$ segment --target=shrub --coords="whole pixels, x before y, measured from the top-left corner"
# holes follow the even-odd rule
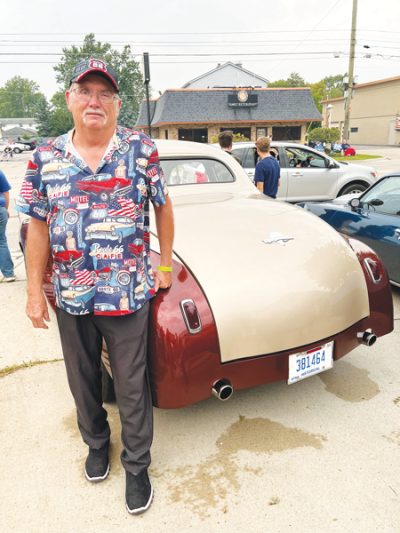
[[[340,133],[339,128],[314,128],[310,133],[308,137],[308,141],[319,141],[327,143],[334,143],[340,139]]]
[[[233,138],[233,142],[243,142],[248,141],[250,140],[246,137],[240,134],[234,134]],[[218,134],[211,139],[211,143],[218,143]]]

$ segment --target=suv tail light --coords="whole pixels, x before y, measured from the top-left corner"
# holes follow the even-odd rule
[[[369,274],[374,284],[378,284],[381,281],[382,277],[379,265],[376,261],[370,258],[366,258],[365,260],[364,258],[364,263]]]
[[[180,305],[181,309],[184,320],[189,333],[191,334],[195,334],[200,332],[202,328],[201,323],[200,317],[196,306],[193,300],[189,299],[180,301]]]

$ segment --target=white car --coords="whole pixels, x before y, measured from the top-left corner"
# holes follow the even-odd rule
[[[291,202],[331,200],[339,196],[346,194],[363,192],[378,179],[377,173],[373,167],[338,161],[316,150],[304,145],[292,142],[280,141],[272,141],[271,146],[271,152],[280,163],[281,171],[281,181],[276,199]],[[231,152],[242,160],[242,166],[249,177],[253,182],[255,173],[255,166],[258,158],[255,143],[250,141],[234,143]],[[218,143],[212,146],[219,147]]]
[[[14,153],[18,154],[24,151],[26,151],[30,149],[31,148],[27,145],[20,143],[10,142],[6,142],[2,140],[0,142],[0,151],[2,151],[7,147],[5,146],[10,146],[12,149]]]

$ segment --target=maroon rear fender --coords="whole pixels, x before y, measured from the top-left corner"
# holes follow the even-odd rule
[[[212,313],[208,303],[202,291],[194,278],[185,266],[174,260],[173,265],[173,280],[171,288],[167,290],[159,290],[156,296],[151,301],[148,356],[150,377],[154,406],[162,408],[177,408],[194,403],[210,396],[213,382],[217,380],[221,370],[218,337]],[[200,332],[192,335],[188,331],[181,311],[180,302],[188,298],[195,302],[201,320],[202,328]],[[153,268],[157,268],[161,257],[152,251],[152,262]]]
[[[393,305],[393,299],[387,271],[380,257],[368,246],[359,240],[343,235],[356,254],[363,270],[367,285],[370,308],[370,316],[362,322],[367,324],[366,329],[372,329],[377,336],[380,337],[389,333],[393,330],[394,326]],[[364,262],[367,257],[377,262],[382,276],[380,282],[376,284],[373,282]]]

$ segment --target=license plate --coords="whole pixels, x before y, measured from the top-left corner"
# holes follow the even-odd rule
[[[334,343],[333,341],[326,344],[308,351],[303,352],[296,354],[289,355],[289,373],[288,384],[294,383],[311,376],[329,369],[333,367],[333,351]]]

